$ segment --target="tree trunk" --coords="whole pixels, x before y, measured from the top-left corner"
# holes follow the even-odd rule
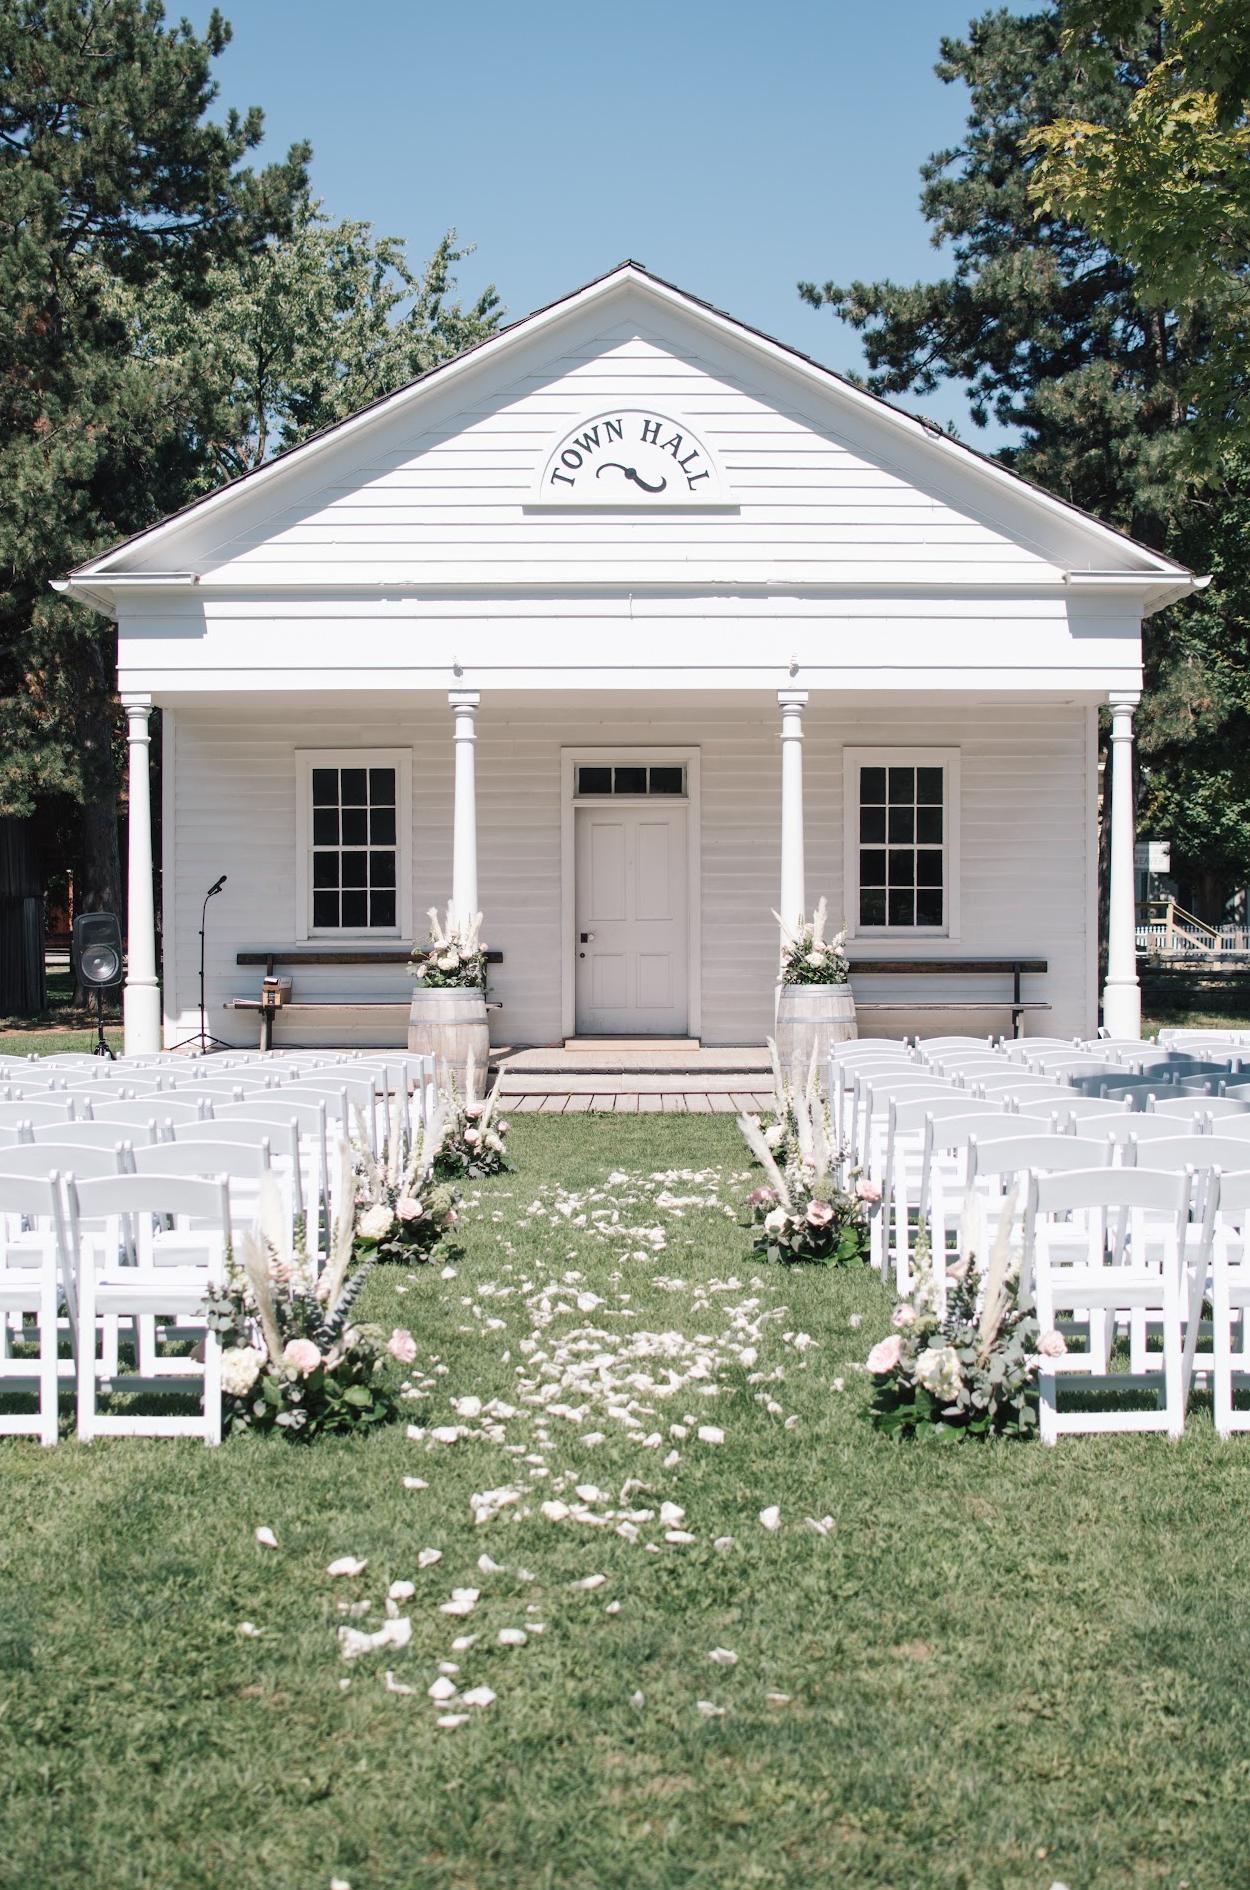
[[[45,967],[42,878],[31,820],[6,817],[0,819],[0,1014],[27,1017],[39,1016],[47,1007]]]

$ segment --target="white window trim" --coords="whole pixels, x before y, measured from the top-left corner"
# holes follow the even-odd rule
[[[900,747],[844,748],[844,871],[848,937],[872,940],[909,941],[938,940],[956,942],[960,936],[960,900],[961,752],[958,748]],[[860,926],[859,921],[859,771],[863,766],[888,766],[942,767],[945,771],[943,865],[946,923],[941,927]]]
[[[343,748],[296,751],[296,942],[346,942],[388,939],[409,940],[412,935],[411,883],[412,825],[412,750],[406,749]],[[396,926],[385,928],[314,928],[312,924],[311,825],[311,774],[315,767],[392,767],[396,774]]]

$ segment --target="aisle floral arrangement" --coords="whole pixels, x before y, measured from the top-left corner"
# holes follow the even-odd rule
[[[210,1291],[206,1305],[207,1323],[222,1341],[221,1376],[225,1425],[232,1430],[276,1431],[298,1441],[375,1426],[395,1416],[400,1401],[395,1365],[409,1365],[417,1354],[411,1333],[350,1322],[350,1314],[374,1262],[358,1257],[354,1240],[353,1169],[350,1147],[342,1145],[340,1209],[327,1265],[318,1278],[314,1259],[292,1247],[275,1180],[263,1177],[257,1225],[239,1242],[238,1260],[230,1263],[224,1283]]]
[[[869,1211],[876,1194],[871,1185],[858,1181],[850,1191],[837,1181],[838,1154],[831,1141],[825,1108],[813,1070],[802,1093],[783,1081],[774,1049],[775,1099],[767,1130],[756,1116],[740,1115],[739,1128],[768,1180],[746,1197],[756,1252],[761,1258],[784,1264],[861,1265],[869,1251]]]
[[[1036,1380],[1040,1358],[1063,1356],[1067,1343],[1058,1331],[1041,1334],[1032,1307],[1019,1298],[1018,1262],[1012,1252],[1013,1202],[1005,1207],[988,1266],[982,1271],[972,1256],[947,1268],[946,1309],[940,1313],[927,1249],[915,1255],[913,1293],[894,1308],[892,1332],[873,1347],[865,1363],[874,1380],[872,1418],[878,1429],[893,1437],[933,1437],[949,1440],[992,1435],[1025,1439],[1036,1435],[1038,1402]]]
[[[826,900],[822,897],[811,919],[804,919],[794,929],[774,911],[782,936],[781,983],[791,985],[833,985],[846,983],[849,978],[850,966],[845,950],[846,928],[829,939],[825,936],[828,919]]]
[[[441,1096],[429,1124],[419,1121],[410,1127],[400,1097],[394,1097],[388,1116],[386,1138],[379,1154],[373,1154],[366,1124],[358,1116],[353,1148],[353,1182],[356,1211],[354,1246],[362,1258],[415,1263],[427,1261],[457,1221],[458,1190],[436,1176],[436,1165],[445,1134],[446,1120]]]
[[[486,945],[480,939],[482,916],[480,912],[463,919],[457,917],[454,906],[449,904],[445,916],[441,921],[436,908],[429,908],[430,942],[425,948],[413,948],[409,966],[410,973],[421,986],[428,989],[461,988],[485,988],[487,977]]]
[[[507,1171],[507,1139],[510,1124],[497,1115],[497,1090],[481,1098],[477,1093],[475,1062],[471,1052],[467,1060],[465,1090],[462,1098],[453,1075],[442,1097],[443,1132],[435,1160],[435,1176],[445,1180],[469,1179],[476,1180]]]

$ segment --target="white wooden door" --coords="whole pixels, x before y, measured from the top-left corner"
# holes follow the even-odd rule
[[[687,807],[680,805],[630,805],[619,802],[576,809],[576,1028],[579,1035],[684,1035],[688,1021]]]

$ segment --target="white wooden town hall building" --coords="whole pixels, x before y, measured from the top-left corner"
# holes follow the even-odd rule
[[[936,961],[1030,955],[1047,966],[1025,981],[1037,1029],[1088,1034],[1098,1021],[1096,937],[1097,709],[1114,707],[1111,964],[1104,1016],[1117,1035],[1137,1029],[1130,794],[1132,714],[1141,686],[1141,618],[1195,588],[1192,574],[629,262],[72,574],[69,593],[118,619],[119,681],[131,738],[127,1049],[147,1050],[195,1029],[201,901],[211,881],[229,875],[208,924],[208,1025],[219,1035],[253,1043],[256,1021],[223,1005],[260,987],[237,954],[273,950],[294,975],[294,997],[353,1005],[280,1017],[275,1042],[403,1043],[404,949],[425,936],[427,907],[482,908],[493,967],[494,1035],[513,1044],[550,1044],[575,1035],[694,1037],[709,1045],[760,1044],[772,1025],[778,938],[771,907],[795,914],[822,894],[850,926],[852,958],[934,968],[857,978],[858,998],[891,1005],[874,1029],[969,1024],[906,1004],[984,996],[984,1029],[1006,1022],[998,974],[940,973]],[[163,714],[163,977],[158,978],[152,898],[148,717]]]

